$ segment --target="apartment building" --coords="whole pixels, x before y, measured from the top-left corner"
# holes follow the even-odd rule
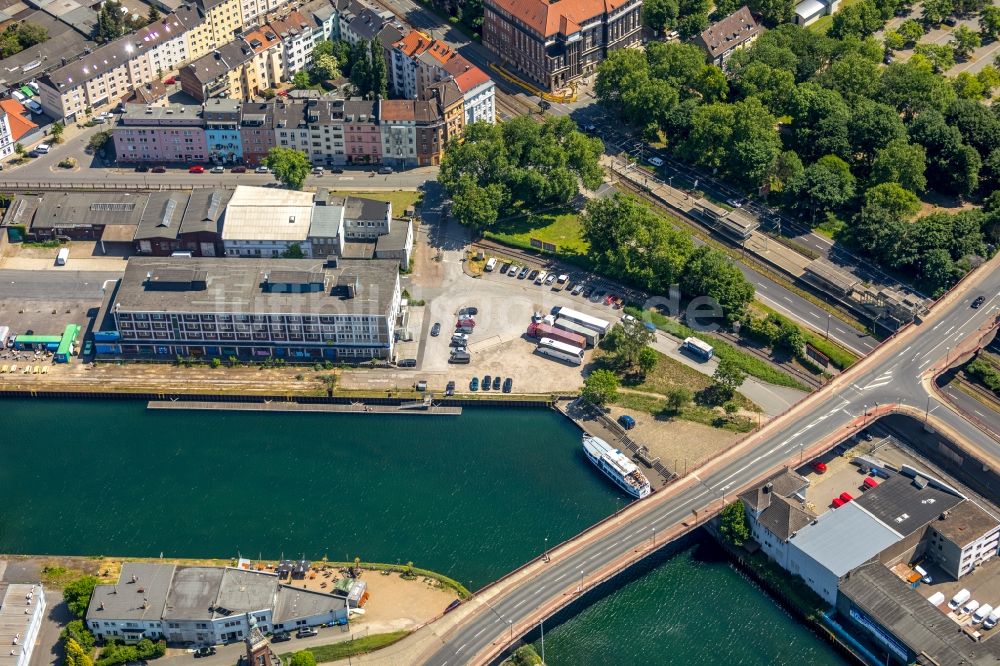
[[[270,103],[254,103],[248,102],[243,104],[240,126],[240,132],[244,161],[250,165],[257,165],[271,148],[276,145],[272,121],[274,105]]]
[[[428,86],[427,95],[436,103],[443,122],[443,140],[446,145],[451,141],[460,139],[466,123],[466,118],[463,93],[453,78],[448,79]]]
[[[285,0],[241,0],[240,10],[242,23],[245,28],[250,28],[258,26],[266,21],[266,15],[274,12],[278,10],[285,4]]]
[[[283,68],[286,77],[290,79],[296,72],[309,69],[312,64],[312,53],[315,43],[315,38],[313,30],[314,23],[297,11],[292,11],[268,21],[266,27],[279,37],[282,47]]]
[[[197,7],[203,16],[203,20],[200,27],[188,33],[188,41],[190,58],[195,59],[230,42],[243,28],[243,22],[241,14],[241,0],[195,0]]]
[[[240,38],[231,41],[186,65],[180,69],[179,78],[182,90],[202,103],[212,97],[226,97],[232,99],[243,100],[260,92],[260,81],[255,64],[255,52],[244,39]]]
[[[25,109],[23,105],[14,98],[0,100],[0,159],[11,155],[14,151],[14,146],[18,143],[26,144],[39,136],[38,126],[30,119],[31,113]]]
[[[241,111],[241,102],[234,99],[212,98],[205,103],[202,108],[202,116],[204,123],[204,133],[208,159],[217,164],[233,164],[242,163],[243,156],[240,127]]]
[[[202,162],[209,158],[201,106],[172,104],[164,107],[145,106],[138,104],[128,104],[117,125],[112,128],[112,137],[118,159],[123,162],[183,163]]]
[[[318,359],[391,359],[394,352],[394,332],[401,305],[398,262],[390,260],[243,259],[171,258],[133,257],[100,314],[102,346],[108,356],[171,360],[179,355],[200,357],[283,358],[293,362],[314,362]],[[109,332],[102,322],[108,321],[112,328]]]
[[[439,113],[435,102],[419,100],[379,100],[379,125],[382,141],[382,163],[401,168],[439,164],[443,153],[445,134],[443,118]]]
[[[548,90],[558,89],[578,79],[595,73],[597,67],[611,51],[639,44],[641,37],[641,0],[484,0],[483,42],[504,64],[541,88]]]
[[[738,50],[749,47],[761,33],[762,29],[753,18],[747,6],[743,7],[710,26],[694,38],[694,43],[702,47],[706,52],[711,63],[719,67],[725,67],[727,60]]]
[[[348,164],[360,165],[375,164],[381,163],[383,154],[382,136],[379,125],[379,103],[375,101],[353,99],[345,101],[344,114],[345,145]]]
[[[277,35],[269,27],[265,26],[263,28],[251,30],[243,36],[253,52],[252,65],[255,71],[254,75],[259,84],[261,91],[277,87],[280,82],[286,80],[282,44]]]
[[[135,89],[157,78],[164,72],[169,71],[188,58],[184,26],[179,13],[169,15],[138,31],[102,46],[80,59],[56,69],[39,79],[39,100],[47,115],[65,122],[75,122],[88,109],[96,109],[117,103]],[[182,13],[189,17],[191,10],[186,8]]]

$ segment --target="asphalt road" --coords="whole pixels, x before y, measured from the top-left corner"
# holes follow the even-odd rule
[[[553,557],[546,570],[476,614],[445,638],[442,647],[426,662],[435,666],[464,663],[502,636],[539,607],[562,594],[577,581],[585,581],[587,575],[655,538],[655,533],[691,517],[693,511],[704,509],[774,468],[789,461],[798,463],[805,448],[842,428],[878,404],[900,403],[931,411],[964,436],[993,455],[1000,455],[1000,444],[933,399],[929,399],[918,379],[931,363],[943,361],[948,349],[961,341],[980,325],[995,318],[1000,301],[1000,270],[976,276],[978,287],[920,326],[903,351],[887,350],[848,387],[830,392],[810,410],[793,418],[743,457],[728,464],[662,503],[649,503],[651,508],[600,540],[592,542],[566,558]],[[986,294],[989,301],[979,310],[970,310],[969,303],[979,293]]]
[[[106,281],[120,278],[122,274],[118,272],[56,271],[0,270],[0,299],[30,299],[89,300],[100,299],[103,295],[103,287]]]

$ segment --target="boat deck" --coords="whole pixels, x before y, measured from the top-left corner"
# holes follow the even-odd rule
[[[148,402],[146,409],[177,410],[285,412],[343,413],[364,414],[443,415],[462,415],[462,407],[454,406],[439,406],[415,407],[410,404],[398,406],[392,405],[367,405],[362,403],[346,404],[306,404],[288,401],[250,402],[232,402],[155,400]]]

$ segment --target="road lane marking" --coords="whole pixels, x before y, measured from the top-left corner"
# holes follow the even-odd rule
[[[463,645],[459,647],[456,651],[456,654],[460,653],[467,645],[467,643],[464,643]]]
[[[524,604],[526,600],[522,600],[516,604],[513,608],[517,608],[523,604]]]
[[[474,634],[473,638],[475,639],[485,631],[486,631],[487,627],[484,627]]]
[[[813,312],[809,312],[810,316],[811,316],[817,319],[821,319],[820,318],[817,314]]]

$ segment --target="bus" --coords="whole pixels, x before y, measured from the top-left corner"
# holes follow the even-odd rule
[[[596,347],[601,338],[600,333],[590,328],[571,320],[560,317],[555,320],[553,326],[564,331],[574,333],[578,335],[583,336],[586,342],[586,346],[591,347]]]
[[[689,352],[698,358],[703,361],[708,361],[714,354],[714,348],[710,345],[699,339],[694,337],[688,337],[681,343],[681,349]]]
[[[573,321],[586,327],[597,331],[602,335],[606,335],[611,327],[611,323],[605,320],[580,312],[564,307],[558,307],[553,309],[553,313],[559,317],[568,320]]]
[[[549,338],[542,338],[539,342],[536,351],[541,354],[577,365],[581,365],[584,353],[583,350]]]

